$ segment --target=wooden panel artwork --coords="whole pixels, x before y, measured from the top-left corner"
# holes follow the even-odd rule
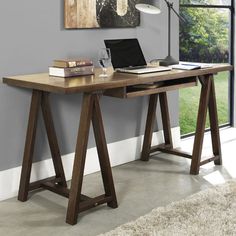
[[[65,19],[65,28],[100,28],[123,27],[137,27],[140,23],[140,16],[139,12],[135,8],[136,0],[64,0],[65,4],[65,13],[64,11]]]

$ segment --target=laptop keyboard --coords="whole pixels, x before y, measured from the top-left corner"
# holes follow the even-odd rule
[[[135,66],[122,68],[122,69],[129,70],[133,70],[142,69],[146,69],[147,68],[146,64],[145,66]]]

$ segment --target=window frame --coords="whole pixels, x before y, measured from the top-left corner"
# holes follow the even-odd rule
[[[182,8],[202,8],[225,9],[229,9],[230,13],[230,42],[229,46],[230,48],[230,52],[229,63],[234,66],[235,58],[234,60],[235,44],[235,22],[234,24],[235,16],[235,1],[231,0],[231,5],[218,5],[210,4],[212,5],[202,4],[183,4],[179,3],[179,7]],[[234,74],[234,70],[230,71],[229,82],[229,122],[225,124],[223,124],[219,126],[220,128],[232,126],[234,125],[234,121],[235,115],[234,109],[235,103],[234,105],[235,92],[234,88],[235,88]],[[181,138],[186,138],[194,135],[196,133],[194,132],[186,134],[182,135],[181,134]],[[206,128],[208,129],[205,129],[205,132],[209,132],[210,128]]]

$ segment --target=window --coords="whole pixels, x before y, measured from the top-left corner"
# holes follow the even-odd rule
[[[187,21],[180,24],[180,61],[193,61],[211,63],[221,63],[228,62],[233,64],[233,29],[234,23],[233,14],[234,0],[180,0],[180,13]],[[233,79],[233,73],[225,72],[215,76],[215,82],[219,123],[221,125],[230,125],[232,122],[232,113]],[[195,131],[196,121],[200,90],[200,86],[196,87],[197,88],[184,89],[180,91],[180,126],[182,135],[186,135]],[[209,122],[205,125],[209,128]]]

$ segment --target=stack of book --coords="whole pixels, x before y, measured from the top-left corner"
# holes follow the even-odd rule
[[[53,62],[53,66],[49,67],[49,74],[50,76],[65,77],[71,77],[83,75],[89,75],[94,74],[94,68],[93,63],[91,60],[87,59],[63,59],[59,60],[54,60]]]

